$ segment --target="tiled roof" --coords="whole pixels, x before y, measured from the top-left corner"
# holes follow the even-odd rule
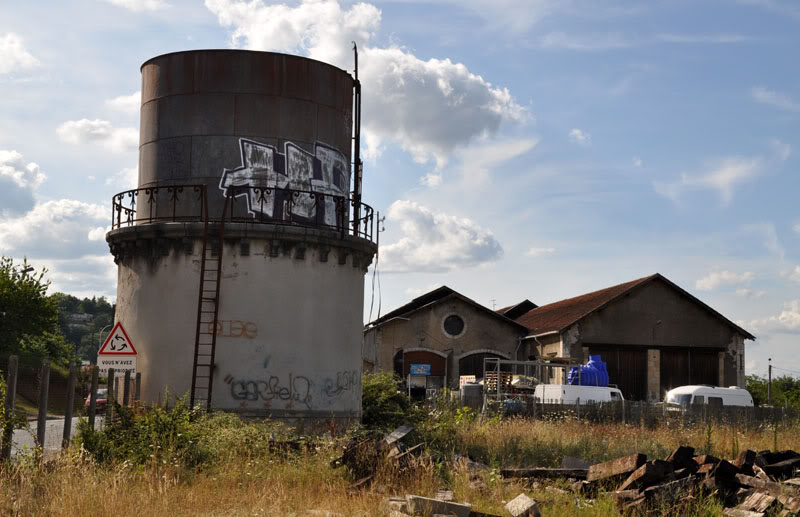
[[[458,298],[477,309],[501,320],[515,327],[524,332],[525,328],[524,325],[484,306],[446,286],[442,286],[411,300],[412,301],[384,315],[368,324],[368,327],[378,325],[398,317],[404,317],[416,311],[433,303],[437,303],[447,298],[454,297]]]
[[[538,307],[524,314],[516,320],[530,329],[531,333],[538,334],[553,331],[560,331],[592,312],[598,309],[636,286],[654,278],[657,275],[653,275],[628,282],[550,304]]]
[[[575,297],[539,307],[528,312],[515,320],[527,327],[533,335],[556,331],[560,331],[565,329],[582,318],[611,303],[626,293],[655,279],[659,279],[731,326],[748,339],[756,339],[751,334],[726,318],[706,304],[661,275],[657,273],[652,275]]]

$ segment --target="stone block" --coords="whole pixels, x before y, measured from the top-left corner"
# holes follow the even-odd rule
[[[537,502],[523,493],[519,495],[514,499],[508,502],[505,506],[506,510],[514,517],[541,517],[541,511]]]
[[[469,517],[471,510],[471,505],[442,501],[435,499],[412,495],[407,495],[406,499],[409,511],[413,514],[425,515],[438,514],[443,514],[458,517]]]
[[[646,455],[642,454],[636,454],[619,458],[605,462],[593,465],[588,469],[586,481],[595,481],[621,475],[628,475],[643,465],[646,461]]]

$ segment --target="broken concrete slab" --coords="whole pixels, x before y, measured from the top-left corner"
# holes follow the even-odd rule
[[[402,425],[397,428],[393,431],[384,437],[384,443],[387,445],[391,445],[398,441],[400,441],[414,429],[413,426],[407,425]]]
[[[647,456],[641,453],[619,458],[605,462],[593,465],[589,468],[586,477],[587,481],[596,481],[622,475],[628,475],[643,465],[647,460]]]
[[[518,495],[517,497],[510,501],[505,506],[506,510],[510,513],[512,517],[541,517],[541,511],[537,502],[523,493]]]
[[[428,515],[435,514],[442,514],[459,517],[469,517],[471,510],[471,505],[451,502],[441,501],[436,499],[413,495],[407,495],[406,498],[409,511],[414,514]]]
[[[777,498],[764,492],[755,491],[743,499],[736,507],[738,509],[757,512],[766,512],[775,505]]]
[[[663,460],[655,460],[646,463],[630,474],[628,478],[618,487],[618,491],[622,491],[630,489],[642,490],[653,485],[660,484],[666,481],[672,481],[674,478],[673,471],[673,464]]]
[[[454,495],[452,490],[446,489],[439,489],[435,496],[436,499],[449,502],[454,500]]]

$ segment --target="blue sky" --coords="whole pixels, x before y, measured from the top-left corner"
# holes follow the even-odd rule
[[[540,305],[658,272],[663,274],[759,337],[747,346],[747,373],[764,374],[767,356],[784,369],[800,372],[800,225],[798,164],[800,117],[800,5],[790,0],[692,1],[503,0],[375,1],[365,3],[325,0],[283,2],[227,0],[80,0],[71,2],[0,2],[0,253],[48,267],[54,288],[78,295],[115,295],[116,272],[103,237],[109,224],[111,195],[135,185],[137,172],[139,65],[150,57],[172,51],[201,48],[246,48],[304,54],[352,71],[351,40],[359,42],[364,93],[365,200],[387,217],[380,256],[381,305],[383,313],[443,283],[486,305],[500,307],[528,298]],[[372,297],[372,269],[365,281],[366,319]]]

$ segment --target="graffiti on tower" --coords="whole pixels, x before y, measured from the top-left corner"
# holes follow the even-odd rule
[[[333,226],[337,224],[336,203],[330,196],[347,197],[349,184],[349,163],[347,157],[337,149],[321,143],[316,143],[313,155],[294,143],[286,142],[283,155],[270,145],[242,138],[239,141],[242,165],[233,169],[224,169],[219,187],[227,196],[229,187],[242,186],[255,187],[234,195],[246,198],[248,213],[274,219],[301,219]],[[323,199],[309,195],[292,196],[281,189],[289,189],[324,194]]]

